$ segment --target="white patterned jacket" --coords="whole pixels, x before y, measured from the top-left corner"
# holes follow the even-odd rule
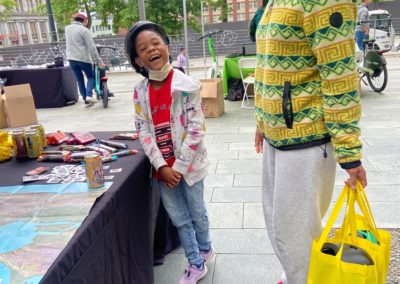
[[[205,135],[205,123],[200,94],[201,83],[178,70],[174,70],[171,87],[172,102],[170,111],[171,125],[171,131],[175,156],[176,160],[172,168],[176,171],[182,174],[189,187],[205,178],[207,174],[208,163],[207,154],[203,139]],[[161,167],[167,164],[161,152],[156,144],[154,126],[152,120],[149,98],[149,81],[145,77],[135,88],[134,93],[135,123],[139,136],[140,142],[153,167],[157,170]]]

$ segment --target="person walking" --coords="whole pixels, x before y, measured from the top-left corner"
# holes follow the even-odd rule
[[[85,103],[92,105],[98,101],[92,96],[92,93],[95,82],[93,66],[93,62],[96,62],[100,68],[104,68],[105,66],[97,50],[89,29],[86,28],[87,22],[87,18],[86,14],[82,12],[79,12],[73,15],[73,22],[65,28],[66,46],[66,56],[77,81],[80,93]],[[87,85],[85,86],[84,74],[87,79]]]
[[[362,0],[360,5],[358,6],[357,17],[355,36],[355,39],[359,49],[364,52],[365,50],[365,45],[364,41],[368,39],[369,35],[369,22],[368,24],[369,16],[369,12],[368,7],[370,3],[370,0]]]
[[[278,1],[270,0],[257,29],[257,59],[255,77],[255,114],[257,126],[255,134],[255,148],[258,153],[263,153],[262,194],[263,209],[268,233],[270,241],[283,269],[282,278],[278,283],[293,284],[307,284],[308,266],[313,239],[318,239],[322,231],[322,220],[331,202],[335,179],[336,162],[347,172],[349,177],[345,182],[354,188],[358,179],[365,188],[367,184],[366,173],[361,162],[362,158],[359,121],[361,114],[360,95],[358,89],[359,78],[355,68],[354,59],[355,48],[354,37],[356,6],[352,0],[302,1]]]

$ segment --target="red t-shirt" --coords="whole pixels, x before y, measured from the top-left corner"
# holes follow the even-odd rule
[[[172,136],[171,131],[170,110],[172,102],[171,88],[173,73],[173,70],[171,70],[166,82],[156,91],[150,83],[149,91],[150,105],[152,116],[153,123],[155,131],[156,141],[157,145],[169,167],[172,167],[175,161],[173,146]],[[153,177],[160,179],[162,178],[155,169],[153,172]]]

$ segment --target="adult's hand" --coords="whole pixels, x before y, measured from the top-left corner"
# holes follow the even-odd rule
[[[261,153],[263,152],[263,148],[264,138],[262,133],[256,127],[255,138],[255,145],[256,151],[257,153]]]
[[[104,63],[100,63],[102,64],[99,64],[99,68],[102,69],[104,69],[106,65]]]
[[[349,178],[344,182],[353,189],[355,189],[357,180],[360,181],[361,185],[365,188],[367,185],[367,179],[366,172],[362,165],[360,166],[355,168],[349,169],[346,170],[349,175]]]

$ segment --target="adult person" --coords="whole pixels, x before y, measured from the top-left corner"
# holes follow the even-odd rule
[[[358,90],[358,78],[354,62],[354,30],[356,7],[352,0],[302,1],[275,1],[271,0],[267,6],[257,30],[257,63],[255,77],[255,114],[257,125],[255,140],[256,151],[263,154],[262,202],[269,238],[283,269],[282,280],[277,283],[302,284],[307,283],[308,269],[312,241],[320,236],[322,229],[322,220],[330,204],[334,186],[336,165],[335,159],[350,177],[345,182],[354,188],[358,179],[365,188],[367,184],[366,173],[361,163],[361,146],[359,120],[361,115],[360,96]]]
[[[369,30],[369,24],[367,23],[369,18],[369,14],[368,5],[370,4],[370,0],[362,0],[361,4],[358,7],[357,15],[357,19],[355,35],[355,39],[358,46],[361,51],[365,51],[365,47],[364,40],[368,40]]]
[[[94,87],[95,81],[93,67],[93,62],[96,62],[100,68],[104,68],[104,64],[97,50],[89,29],[86,28],[87,22],[87,17],[85,13],[79,12],[73,15],[73,22],[65,28],[66,46],[66,52],[67,58],[77,81],[80,93],[83,99],[86,104],[92,104],[96,103],[96,99],[92,97],[92,92]],[[87,79],[87,84],[85,87],[85,82],[83,74],[85,74]]]
[[[264,10],[268,2],[268,0],[263,0],[262,5],[262,7],[259,7],[256,12],[251,21],[250,22],[249,30],[250,38],[252,42],[256,42],[256,33],[257,27],[264,13]]]
[[[186,73],[187,63],[186,53],[186,49],[184,48],[180,48],[180,52],[177,58],[178,68],[180,70],[185,73]]]

